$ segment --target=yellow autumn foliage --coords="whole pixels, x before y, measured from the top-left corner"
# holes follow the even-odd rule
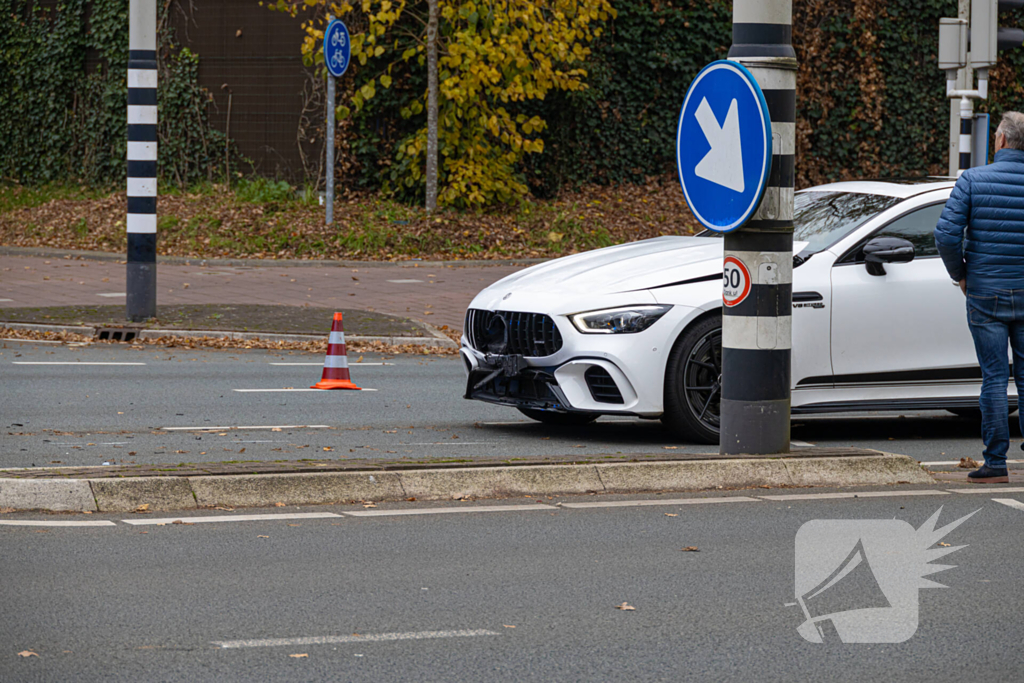
[[[438,97],[438,134],[440,155],[439,204],[462,206],[479,206],[508,201],[529,192],[517,168],[525,155],[543,153],[545,120],[516,113],[518,103],[544,98],[552,90],[575,91],[587,88],[585,62],[590,53],[589,44],[602,33],[602,23],[616,15],[608,0],[437,0],[441,20],[438,35],[439,92]],[[323,0],[279,0],[267,3],[274,9],[295,15],[308,9],[324,9],[302,24],[306,34],[301,48],[305,64],[322,64],[323,16],[328,13],[342,18],[353,13],[361,16],[350,25],[367,26],[362,33],[353,33],[351,43],[353,66],[366,65],[369,59],[390,52],[395,57],[390,66],[369,78],[362,74],[363,85],[353,93],[351,103],[357,111],[376,95],[376,87],[389,88],[392,84],[392,68],[402,60],[415,68],[426,69],[426,3],[409,4],[404,0],[359,0],[356,4]],[[396,148],[394,169],[402,171],[396,182],[411,187],[423,181],[427,135],[426,125]],[[426,106],[426,91],[400,113],[406,118],[423,113]],[[350,109],[338,107],[343,114]]]

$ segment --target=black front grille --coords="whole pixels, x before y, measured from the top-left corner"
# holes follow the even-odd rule
[[[550,356],[561,349],[563,341],[559,331],[552,318],[546,314],[500,311],[496,312],[469,308],[466,319],[466,335],[475,349],[486,352],[539,357]],[[504,329],[495,320],[499,315],[504,322]]]
[[[618,404],[624,403],[623,397],[613,379],[605,369],[598,366],[593,366],[587,369],[584,376],[593,398],[597,402],[603,403]]]

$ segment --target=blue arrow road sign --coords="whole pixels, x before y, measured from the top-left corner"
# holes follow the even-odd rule
[[[764,95],[751,73],[738,63],[723,60],[708,64],[695,78],[686,95],[680,115],[677,134],[677,162],[681,184],[690,209],[701,224],[714,231],[729,232],[743,225],[757,209],[769,178],[772,155],[772,139],[771,124]]]
[[[346,25],[339,19],[335,19],[330,22],[324,36],[324,42],[323,49],[325,62],[330,73],[336,77],[341,77],[348,68],[350,61],[350,37]]]

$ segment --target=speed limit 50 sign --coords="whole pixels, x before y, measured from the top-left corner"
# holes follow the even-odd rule
[[[729,256],[724,259],[723,282],[723,302],[725,306],[730,307],[736,306],[746,299],[751,290],[751,278],[749,270],[744,263],[734,256]]]

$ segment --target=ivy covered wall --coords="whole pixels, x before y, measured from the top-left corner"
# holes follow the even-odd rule
[[[125,179],[128,33],[128,0],[62,0],[46,2],[35,0],[0,0],[0,179],[29,183],[71,179],[105,186]],[[197,85],[198,56],[175,44],[173,32],[167,29],[168,13],[179,9],[177,0],[159,3],[159,136],[160,150],[159,173],[162,180],[184,186],[222,171],[224,137],[208,125],[207,107],[210,95]]]

